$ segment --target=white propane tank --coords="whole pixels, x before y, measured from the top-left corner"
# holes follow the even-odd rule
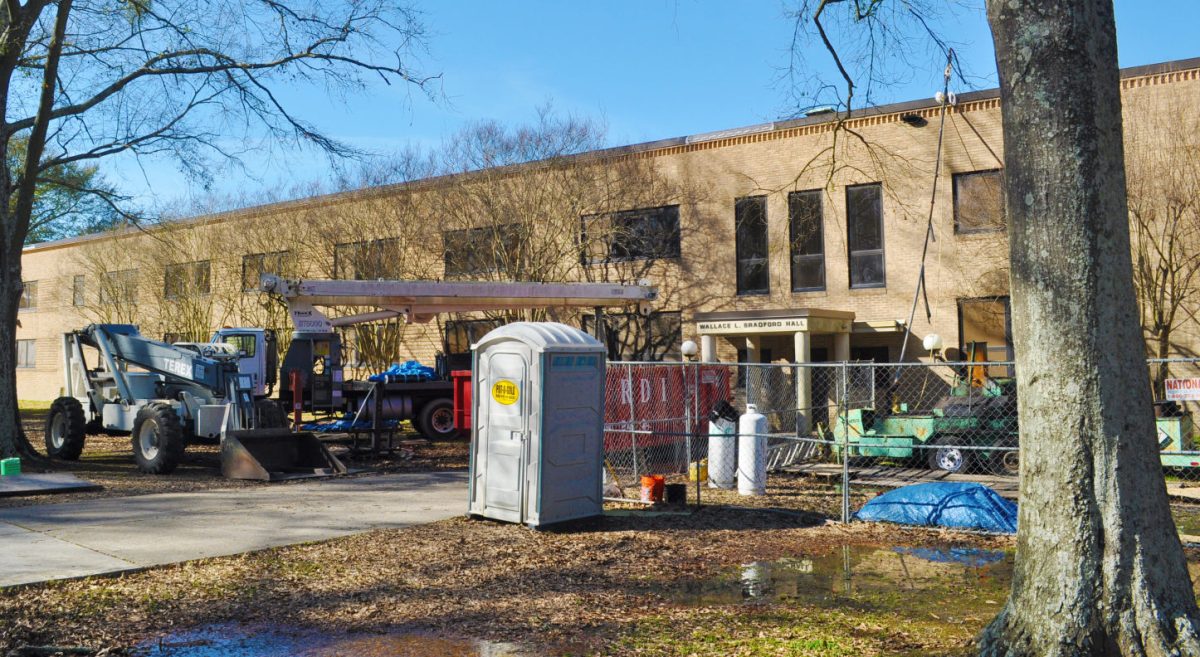
[[[746,413],[741,416],[739,422],[737,484],[739,495],[756,496],[765,494],[767,445],[767,418],[758,412],[755,404],[748,404]]]
[[[726,403],[711,412],[708,433],[708,470],[709,486],[713,488],[732,489],[737,486],[737,461],[736,410]]]

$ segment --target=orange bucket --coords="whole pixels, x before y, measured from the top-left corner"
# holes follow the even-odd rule
[[[641,477],[641,501],[651,503],[661,502],[663,500],[665,485],[665,476],[661,475],[645,475]]]

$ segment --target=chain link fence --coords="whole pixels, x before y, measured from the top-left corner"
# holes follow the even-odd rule
[[[767,471],[794,473],[832,484],[842,492],[842,518],[849,518],[857,498],[853,492],[876,491],[924,481],[973,481],[986,484],[1007,497],[1017,498],[1020,461],[1017,403],[1018,377],[1012,362],[744,364],[612,362],[608,368],[606,415],[606,474],[611,499],[640,499],[642,477],[662,476],[667,483],[688,483],[688,501],[701,503],[706,490],[729,487],[736,464],[737,419],[751,407],[765,417]],[[1200,497],[1200,444],[1196,439],[1192,414],[1200,412],[1200,402],[1180,399],[1200,395],[1200,359],[1149,360],[1161,461],[1173,495]]]

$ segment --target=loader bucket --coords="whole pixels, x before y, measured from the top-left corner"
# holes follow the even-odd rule
[[[346,473],[346,467],[310,432],[294,432],[283,428],[236,431],[227,432],[221,444],[220,454],[222,473],[226,478],[271,481],[309,477],[329,476]]]

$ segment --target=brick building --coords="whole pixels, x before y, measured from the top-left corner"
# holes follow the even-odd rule
[[[534,280],[609,280],[646,278],[663,290],[658,310],[650,317],[606,316],[612,357],[626,359],[677,359],[683,339],[697,340],[708,358],[760,362],[898,359],[920,265],[935,165],[939,110],[931,99],[865,109],[842,121],[830,114],[586,153],[555,164],[536,163],[285,202],[189,219],[151,230],[88,236],[29,246],[22,257],[26,288],[18,332],[18,385],[22,399],[52,399],[62,384],[60,333],[96,321],[138,322],[145,334],[164,339],[202,339],[217,325],[252,325],[288,330],[284,309],[253,290],[259,273],[312,277],[453,279],[522,277]],[[931,321],[918,311],[908,357],[924,357],[920,339],[936,332],[949,348],[985,340],[992,360],[1011,357],[1002,184],[1001,110],[997,90],[961,94],[946,116],[944,148],[933,213],[934,235],[926,262]],[[1124,70],[1122,82],[1129,167],[1184,131],[1195,131],[1200,97],[1200,58]],[[370,369],[380,358],[432,360],[437,351],[459,359],[496,318],[448,317],[426,325],[383,324],[360,327],[347,336],[348,361]],[[503,195],[508,207],[483,223],[451,222],[444,217],[482,216]],[[548,317],[591,325],[593,317],[549,312]],[[520,267],[497,264],[510,257]]]

